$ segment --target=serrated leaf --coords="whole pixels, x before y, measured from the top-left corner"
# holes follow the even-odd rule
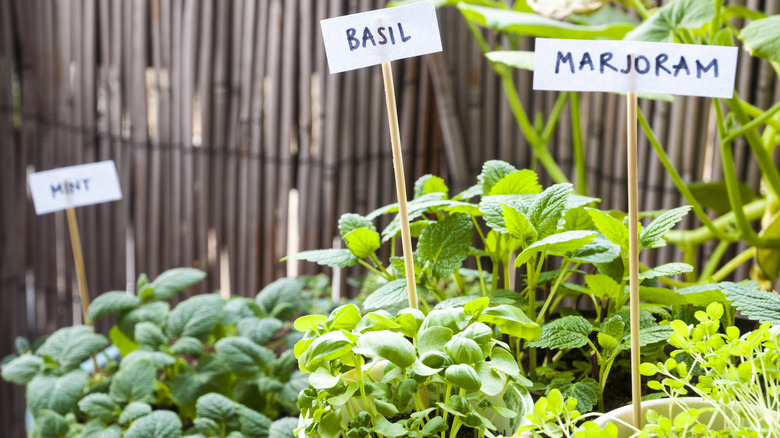
[[[358,259],[362,259],[368,257],[381,247],[381,245],[379,233],[368,228],[358,228],[343,237],[347,246]]]
[[[691,208],[690,206],[682,206],[665,212],[650,223],[647,227],[643,229],[639,238],[640,249],[656,248],[667,245],[664,239],[664,235],[676,225],[683,218],[687,215]]]
[[[683,29],[697,29],[709,23],[715,16],[716,12],[713,2],[696,0],[677,0],[668,3],[660,8],[646,20],[625,36],[626,40],[657,42],[673,42],[675,34]]]
[[[484,163],[478,179],[482,187],[482,196],[489,196],[494,186],[505,177],[517,170],[515,167],[508,163],[498,160],[489,160]]]
[[[492,188],[489,195],[505,195],[528,194],[537,194],[542,192],[542,187],[538,182],[538,175],[531,170],[527,169],[516,170],[507,175],[499,180]]]
[[[480,200],[479,210],[488,226],[493,230],[500,233],[507,233],[504,217],[504,209],[508,207],[525,214],[533,202],[534,195],[497,195],[484,197]]]
[[[620,247],[611,242],[597,236],[589,243],[584,246],[573,251],[571,255],[571,260],[580,262],[605,264],[617,259],[620,255]]]
[[[204,342],[218,321],[221,310],[225,304],[225,300],[218,295],[211,295],[196,295],[180,303],[169,313],[165,328],[165,332],[167,336],[175,338],[186,337],[194,337]]]
[[[206,273],[197,269],[191,268],[176,268],[165,271],[161,274],[150,284],[154,291],[152,298],[156,300],[165,300],[171,298],[187,288],[202,281],[206,277]]]
[[[147,415],[151,413],[152,409],[150,405],[146,403],[140,402],[131,402],[125,406],[118,420],[119,424],[125,425],[136,419]]]
[[[403,304],[408,302],[407,286],[405,277],[388,282],[369,295],[364,302],[363,306],[366,311],[371,311],[388,308]]]
[[[766,291],[760,290],[758,284],[753,281],[740,283],[724,282],[719,283],[720,288],[726,296],[739,311],[751,319],[761,322],[770,322],[776,324],[780,324],[780,296]]]
[[[468,249],[471,243],[473,225],[468,215],[462,214],[452,214],[426,228],[418,239],[416,254],[423,264],[430,268],[434,277],[444,280],[454,273],[468,256]]]
[[[86,396],[79,401],[78,404],[79,409],[88,415],[89,417],[98,419],[105,422],[111,422],[118,416],[116,411],[118,407],[114,401],[108,394],[102,393],[94,393]]]
[[[342,269],[356,265],[358,262],[358,258],[348,249],[323,249],[317,250],[304,251],[288,257],[311,262],[326,266],[342,268]]]
[[[601,398],[602,391],[597,381],[592,378],[586,378],[581,381],[574,383],[568,381],[567,379],[558,377],[552,380],[548,386],[546,392],[547,395],[552,389],[558,389],[565,400],[570,397],[577,400],[577,410],[583,413],[591,411]]]
[[[503,210],[503,214],[506,230],[509,234],[519,242],[522,247],[526,247],[537,240],[539,236],[537,232],[524,213],[508,206],[504,206]]]
[[[216,351],[218,356],[227,366],[234,373],[242,376],[258,374],[268,367],[275,358],[274,353],[266,348],[258,345],[248,339],[240,337],[229,337],[219,340],[215,345]]]
[[[163,410],[157,410],[134,421],[126,431],[124,438],[179,438],[182,434],[182,425],[178,415],[171,411]]]
[[[38,374],[31,380],[27,386],[25,394],[29,410],[36,416],[43,410],[50,410],[63,415],[74,409],[77,401],[81,396],[87,384],[89,376],[86,372],[80,369],[76,369],[59,376],[48,374]]]
[[[542,327],[540,336],[538,340],[530,343],[529,346],[539,348],[569,349],[582,347],[587,344],[588,336],[592,331],[592,326],[585,318],[578,316],[567,316],[552,321]]]
[[[123,364],[119,371],[113,376],[109,389],[109,393],[114,400],[121,403],[136,402],[152,403],[155,400],[154,395],[156,380],[156,368],[150,359],[139,359],[127,364]]]
[[[238,334],[248,338],[258,345],[267,345],[276,333],[283,328],[284,324],[277,318],[260,318],[250,317],[248,318],[243,318],[238,322],[237,327]]]
[[[527,215],[529,220],[538,233],[538,237],[542,239],[555,233],[562,218],[566,210],[568,198],[572,190],[572,184],[564,183],[566,184],[556,184],[546,189],[536,198]]]
[[[199,357],[204,353],[204,347],[203,343],[199,340],[195,338],[191,337],[182,337],[177,340],[171,347],[171,352],[178,355],[186,355],[190,356]]]
[[[419,218],[430,209],[442,209],[448,207],[462,206],[463,202],[451,201],[444,198],[444,193],[430,193],[414,199],[408,203],[408,219],[413,228],[414,226],[414,221]],[[401,230],[400,219],[399,215],[396,215],[388,226],[382,232],[382,242],[386,242],[399,234]]]
[[[780,15],[774,15],[769,17],[754,21],[743,28],[739,35],[739,39],[743,41],[745,48],[754,56],[770,60],[776,62],[780,62]]]
[[[61,438],[70,436],[70,426],[62,416],[56,412],[49,410],[43,410],[38,415],[29,434],[29,438]]]
[[[367,228],[376,232],[376,229],[370,220],[360,215],[352,213],[346,213],[341,216],[338,221],[338,226],[342,239],[345,239],[346,235],[358,228]]]
[[[449,189],[442,178],[428,174],[421,177],[415,182],[414,189],[414,198],[417,198],[426,194],[435,193],[443,193],[446,197],[449,193]]]
[[[658,266],[652,269],[639,273],[639,279],[642,280],[666,276],[672,276],[690,272],[692,272],[694,267],[686,263],[674,262]]]
[[[2,379],[9,382],[22,386],[26,386],[35,376],[40,371],[44,361],[41,357],[31,354],[23,354],[6,363],[2,367]]]
[[[551,235],[530,245],[517,256],[514,266],[519,267],[528,261],[537,253],[543,251],[554,254],[563,254],[583,247],[595,238],[596,233],[592,231],[565,231],[560,233]]]
[[[611,242],[622,248],[628,248],[628,228],[620,221],[607,213],[600,210],[588,208],[587,210],[599,232]]]
[[[140,360],[150,360],[157,370],[176,363],[176,358],[168,353],[161,351],[135,350],[123,359],[120,364],[120,369],[128,366],[135,361]]]
[[[139,306],[142,302],[138,297],[130,295],[123,291],[110,291],[102,294],[95,298],[89,305],[88,319],[93,322],[115,313],[126,311]]]
[[[608,276],[601,274],[585,275],[585,281],[592,295],[598,297],[602,300],[607,298],[616,299],[621,291],[618,283]]]
[[[639,335],[640,346],[645,346],[651,344],[668,340],[674,332],[670,325],[655,325],[640,329],[640,337]]]
[[[108,345],[108,340],[103,336],[94,332],[91,326],[72,326],[60,329],[50,335],[36,353],[39,355],[48,355],[58,362],[63,371],[69,371],[78,368],[80,364],[92,354],[96,353]]]

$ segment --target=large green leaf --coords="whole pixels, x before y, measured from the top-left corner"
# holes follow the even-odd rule
[[[554,254],[564,254],[581,248],[594,239],[596,233],[592,231],[565,231],[560,233],[551,235],[530,245],[518,255],[515,261],[515,267],[520,267],[529,260],[537,253],[543,251]]]
[[[109,389],[109,393],[114,400],[121,403],[138,402],[152,403],[155,399],[154,394],[157,370],[152,361],[148,359],[138,359],[122,366],[112,379]]]
[[[157,410],[134,421],[126,431],[124,438],[179,438],[182,434],[182,424],[177,414],[171,411],[163,410]]]
[[[202,396],[197,400],[196,407],[197,413],[199,417],[211,419],[221,426],[222,430],[231,431],[240,429],[240,423],[236,405],[232,400],[220,394],[210,393]]]
[[[78,406],[81,411],[85,413],[91,418],[95,418],[105,422],[110,422],[117,418],[118,414],[118,406],[112,398],[107,393],[94,393],[86,396],[78,402]]]
[[[408,302],[407,286],[405,278],[400,278],[389,282],[381,286],[367,297],[363,304],[363,308],[368,311],[388,308],[404,304]]]
[[[399,333],[384,330],[365,333],[359,337],[356,347],[353,350],[354,353],[363,355],[378,360],[385,359],[403,369],[410,367],[414,362],[416,358],[416,349],[412,343]]]
[[[481,173],[478,177],[478,181],[481,183],[483,196],[487,196],[491,194],[493,187],[501,180],[517,170],[515,167],[510,164],[500,160],[489,160],[483,164]]]
[[[587,210],[599,232],[611,242],[622,248],[628,248],[628,237],[629,233],[627,227],[623,225],[623,223],[614,217],[603,211],[589,208]]]
[[[48,337],[44,343],[36,353],[40,355],[48,355],[58,362],[63,371],[69,371],[78,368],[80,364],[91,355],[98,352],[108,344],[108,340],[103,336],[99,334],[95,334],[92,327],[88,326],[70,326],[58,330]]]
[[[222,308],[225,304],[225,300],[218,295],[214,294],[208,295],[196,295],[180,303],[170,312],[165,329],[165,333],[170,337],[176,338],[183,337],[192,337],[205,341],[217,322]]]
[[[691,208],[690,206],[683,206],[666,211],[650,223],[647,227],[643,229],[639,238],[640,249],[655,248],[667,245],[664,239],[664,235],[676,225],[681,220],[687,215]]]
[[[419,237],[416,253],[421,262],[431,269],[433,276],[439,279],[444,280],[454,273],[468,256],[468,250],[471,243],[473,225],[469,216],[465,214],[452,214],[439,221],[428,226]]]
[[[556,184],[546,189],[536,198],[527,215],[529,220],[538,233],[538,237],[542,239],[555,233],[567,208],[567,202],[572,189],[572,185],[567,183],[562,184]]]
[[[755,20],[743,28],[739,35],[739,39],[743,41],[745,48],[754,56],[767,59],[776,62],[780,62],[780,15],[774,15],[763,19]]]
[[[761,322],[770,322],[776,324],[780,324],[780,296],[766,291],[760,290],[758,284],[753,281],[740,283],[724,282],[719,283],[720,287],[732,304],[735,307],[743,314],[754,320]]]
[[[520,243],[522,247],[526,247],[537,240],[539,236],[536,230],[525,214],[512,207],[504,206],[503,214],[506,230],[510,235]]]
[[[300,304],[301,294],[305,286],[305,282],[303,278],[282,278],[274,281],[266,286],[259,292],[255,298],[257,305],[261,308],[265,315],[283,320],[290,320],[300,309]]]
[[[541,333],[541,329],[539,325],[529,319],[522,310],[514,306],[502,304],[498,306],[487,308],[478,319],[479,322],[491,323],[497,325],[502,333],[515,337],[534,341],[538,339]]]
[[[265,318],[247,317],[240,320],[237,324],[237,330],[240,335],[248,338],[258,345],[264,345],[268,344],[275,334],[285,326],[278,318]]]
[[[716,13],[713,1],[709,0],[673,0],[660,8],[649,18],[626,35],[624,39],[654,42],[673,42],[675,34],[682,29],[698,29],[707,24],[715,17]]]
[[[449,189],[443,179],[440,177],[429,174],[426,174],[416,180],[414,186],[414,198],[417,198],[426,194],[433,193],[443,193],[448,196]]]
[[[61,376],[50,374],[38,374],[30,381],[26,389],[27,408],[36,416],[43,410],[50,410],[64,415],[74,409],[77,401],[82,395],[88,381],[89,375],[81,369],[75,369]]]
[[[96,298],[89,304],[88,319],[91,321],[96,321],[104,317],[114,313],[126,311],[136,307],[140,305],[141,301],[137,296],[130,295],[123,291],[110,291],[102,294]]]
[[[191,268],[176,268],[165,271],[161,274],[150,284],[153,290],[152,299],[159,300],[163,300],[168,299],[176,295],[186,288],[198,283],[206,277],[206,273],[197,269]]]
[[[274,353],[264,347],[258,345],[246,338],[238,337],[228,337],[220,340],[215,344],[218,357],[222,360],[233,373],[242,376],[255,375],[261,372],[268,367],[275,358]]]
[[[304,251],[288,257],[304,260],[326,266],[344,268],[356,265],[359,259],[348,249],[323,249],[317,250]]]
[[[62,416],[56,412],[49,410],[42,410],[36,419],[28,436],[30,438],[66,438],[71,437],[70,426]]]
[[[534,66],[535,56],[534,52],[526,51],[494,51],[486,53],[485,55],[488,60],[494,63],[502,64],[514,68],[532,71],[534,70]]]
[[[2,365],[2,379],[15,384],[24,386],[28,384],[40,370],[44,360],[40,357],[29,353],[23,354]]]
[[[559,21],[534,14],[474,5],[470,5],[464,2],[459,2],[458,7],[466,18],[474,21],[483,26],[499,32],[509,32],[538,37],[572,39],[593,39],[597,38],[620,39],[635,27],[630,23],[613,23],[605,25],[585,26]]]
[[[589,335],[593,329],[590,323],[584,318],[580,316],[567,316],[552,321],[542,327],[540,336],[538,340],[530,343],[529,346],[541,348],[564,349],[578,348],[587,344]]]

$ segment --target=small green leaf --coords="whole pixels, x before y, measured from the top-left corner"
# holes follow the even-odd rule
[[[370,230],[376,231],[376,229],[370,220],[360,215],[352,213],[346,213],[341,216],[338,221],[338,226],[342,239],[346,239],[346,236],[353,231],[360,228],[366,228]]]
[[[608,298],[617,299],[621,291],[618,283],[608,276],[600,274],[585,275],[585,280],[591,294],[603,300]]]
[[[668,263],[643,272],[639,274],[639,279],[642,280],[666,276],[672,276],[690,272],[692,272],[694,268],[689,264],[677,262]]]
[[[108,344],[108,340],[102,335],[94,333],[92,327],[88,326],[72,326],[60,329],[48,337],[44,343],[37,351],[37,355],[48,355],[58,362],[63,371],[69,371],[78,368],[81,363],[91,355],[98,352]]]
[[[206,273],[197,269],[191,268],[175,268],[166,271],[159,275],[150,285],[154,290],[153,299],[158,300],[163,300],[171,298],[187,288],[202,281],[206,277]]]
[[[25,386],[30,382],[41,369],[44,361],[40,357],[32,354],[23,354],[6,363],[2,367],[2,379],[15,384]]]
[[[358,259],[362,259],[368,257],[381,247],[380,235],[377,231],[367,228],[358,228],[343,236],[347,246]]]
[[[233,373],[240,376],[245,376],[258,374],[268,367],[275,358],[274,353],[264,347],[257,345],[249,339],[240,337],[228,337],[219,340],[215,345],[216,351],[218,356]]]
[[[628,248],[628,229],[622,222],[607,213],[600,210],[588,208],[587,211],[593,220],[595,225],[599,232],[611,242],[622,248]]]
[[[443,351],[444,347],[453,337],[453,330],[447,327],[433,326],[421,330],[417,339],[417,348],[421,355],[430,351]]]
[[[92,420],[87,423],[84,428],[78,436],[78,438],[121,438],[123,432],[121,428],[115,425],[106,426],[103,421],[97,420]]]
[[[89,417],[98,419],[105,422],[112,422],[117,416],[117,405],[109,395],[104,393],[93,393],[82,398],[78,403],[78,408],[89,416]]]
[[[519,242],[522,247],[526,247],[538,240],[539,236],[537,232],[525,214],[515,209],[508,206],[504,206],[502,215],[505,223],[506,231]]]
[[[471,366],[467,364],[455,364],[448,367],[445,371],[445,379],[455,385],[469,392],[477,391],[481,388],[482,384],[481,380],[476,370]]]
[[[459,336],[454,336],[445,346],[445,351],[452,359],[454,363],[463,364],[473,364],[482,361],[483,357],[481,348],[474,340]]]
[[[492,188],[489,195],[505,195],[528,194],[537,194],[542,192],[542,187],[538,182],[538,175],[531,170],[527,169],[516,170],[501,178]]]
[[[519,367],[512,353],[502,348],[496,346],[492,350],[490,356],[491,360],[487,363],[492,367],[508,375],[513,376],[520,375]]]
[[[160,345],[167,344],[167,339],[164,335],[159,327],[149,322],[141,322],[135,326],[135,339],[138,344],[142,346],[148,347],[156,350]]]
[[[535,56],[534,52],[528,51],[492,51],[485,54],[486,58],[491,62],[505,65],[509,67],[525,70],[532,71],[534,70],[534,66]]]
[[[268,434],[272,421],[262,414],[239,403],[236,404],[241,433],[246,437],[257,438],[265,438],[269,437],[273,438],[276,436]]]
[[[182,425],[178,415],[171,411],[163,410],[154,411],[134,421],[126,431],[124,438],[178,438],[182,436]]]
[[[674,332],[672,328],[668,325],[657,325],[640,329],[640,346],[643,346],[668,340]]]
[[[675,34],[683,29],[698,29],[708,23],[715,18],[716,12],[713,2],[696,0],[677,0],[668,3],[660,8],[646,20],[625,36],[626,40],[657,42],[673,42]]]
[[[312,315],[305,315],[298,318],[294,321],[294,328],[300,332],[304,332],[308,330],[312,330],[324,324],[327,319],[327,316],[314,314]]]
[[[558,389],[565,400],[570,397],[577,400],[577,409],[583,413],[591,411],[601,398],[602,391],[597,381],[592,378],[586,378],[581,381],[574,383],[570,382],[566,379],[562,378],[554,378],[548,386],[547,390],[547,394],[554,389]]]
[[[479,362],[474,365],[481,382],[480,392],[481,392],[489,396],[497,396],[504,389],[506,382],[506,376],[497,372],[495,368],[492,367],[484,361],[483,362]]]
[[[416,256],[425,264],[430,267],[433,276],[439,279],[446,279],[457,270],[468,256],[468,249],[471,243],[473,223],[467,214],[452,214],[447,216],[442,220],[428,226],[419,237],[416,252]]]
[[[541,333],[541,329],[539,325],[529,319],[522,310],[514,306],[502,304],[497,306],[486,309],[484,313],[478,318],[479,322],[491,323],[497,325],[502,333],[515,337],[532,341],[538,340]]]
[[[129,310],[139,306],[141,301],[138,297],[130,295],[123,291],[110,291],[102,294],[93,300],[89,306],[88,319],[93,322],[112,314]]]
[[[109,389],[109,393],[115,401],[123,403],[134,402],[133,401],[151,403],[155,401],[154,394],[156,382],[156,368],[150,359],[137,359],[128,364],[123,363],[119,371],[113,377]]]
[[[514,266],[519,268],[539,252],[545,251],[549,254],[564,254],[582,248],[596,237],[596,233],[592,231],[565,231],[560,233],[554,234],[535,242],[522,251],[516,258]]]
[[[359,354],[375,359],[385,359],[401,368],[408,368],[413,364],[416,358],[416,351],[414,345],[399,333],[384,331],[379,331],[364,333],[358,340],[353,352]]]
[[[28,436],[31,438],[66,438],[71,436],[69,424],[66,421],[60,414],[51,410],[42,410],[35,420],[33,427]]]
[[[587,344],[588,336],[592,330],[592,326],[585,318],[578,316],[567,316],[562,318],[556,319],[544,325],[541,330],[541,334],[538,340],[530,343],[529,346],[539,348],[569,349],[582,347]]]
[[[348,249],[322,249],[320,250],[316,250],[304,251],[288,257],[292,258],[312,262],[320,265],[333,267],[344,268],[350,267],[356,265],[359,259]]]
[[[296,314],[300,305],[301,292],[305,286],[304,278],[282,278],[276,280],[269,284],[260,291],[254,299],[266,316],[284,320],[289,320]]]
[[[351,352],[354,344],[342,331],[333,331],[325,334],[316,338],[303,353],[299,358],[299,368],[305,372],[314,372],[320,363],[338,358],[347,353]]]
[[[135,325],[143,321],[147,321],[161,327],[164,325],[169,314],[170,306],[167,302],[161,301],[153,301],[144,304],[138,307],[121,314],[117,319],[117,326],[129,339],[134,340]]]
[[[265,318],[248,317],[240,319],[236,326],[239,335],[249,338],[255,343],[259,345],[267,345],[271,340],[285,325],[279,319],[271,317]]]
[[[118,420],[119,424],[125,425],[133,421],[138,418],[145,416],[151,413],[152,409],[150,405],[146,403],[140,402],[131,402],[125,406]]]
[[[196,338],[190,337],[182,337],[177,340],[171,347],[171,352],[178,355],[186,355],[190,356],[199,357],[204,353],[204,346],[202,342]]]
[[[361,320],[361,315],[359,310],[355,304],[348,304],[347,305],[341,306],[333,310],[326,321],[326,328],[330,330],[336,330],[340,329],[347,330],[353,330]]]
[[[687,215],[691,208],[690,206],[683,206],[665,212],[650,223],[647,227],[643,229],[639,238],[640,249],[644,249],[660,247],[667,245],[664,239],[664,235],[676,225],[683,218]]]
[[[225,430],[232,431],[240,428],[238,414],[235,403],[228,398],[220,394],[214,393],[210,393],[202,396],[198,399],[196,404],[197,416],[204,418],[208,418],[216,422]]]
[[[498,160],[489,160],[484,163],[482,167],[482,171],[478,177],[478,181],[481,183],[483,196],[487,196],[491,194],[493,187],[502,179],[517,170],[515,167],[508,163]]]
[[[177,338],[187,336],[196,338],[204,342],[218,321],[221,310],[225,304],[225,300],[218,295],[211,294],[209,295],[196,295],[178,304],[169,314],[165,328],[166,335],[170,337]]]
[[[373,430],[382,436],[391,437],[391,438],[408,436],[406,428],[402,424],[398,423],[391,423],[384,417],[381,415],[374,419],[375,426],[374,424]]]
[[[86,372],[80,369],[75,369],[61,376],[49,374],[38,374],[28,384],[26,390],[27,406],[34,416],[38,416],[42,410],[50,410],[63,415],[74,409],[77,401],[81,396],[87,384],[89,376]]]
[[[426,194],[435,193],[444,193],[446,196],[449,192],[449,189],[442,178],[434,175],[427,174],[417,179],[414,185],[414,197],[417,198]]]
[[[555,233],[567,208],[567,202],[572,190],[572,185],[567,183],[565,184],[556,184],[544,190],[536,199],[529,210],[528,215],[528,219],[538,233],[538,237],[542,239]]]

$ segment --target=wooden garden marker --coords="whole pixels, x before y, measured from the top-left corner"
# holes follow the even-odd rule
[[[75,212],[75,207],[102,203],[122,199],[121,190],[115,166],[112,160],[55,169],[29,174],[29,185],[37,216],[57,211],[66,210],[73,254],[80,294],[84,324],[89,325],[93,324],[88,319],[89,297],[86,280],[81,244]]]
[[[630,312],[633,423],[637,428],[641,428],[641,393],[639,369],[640,362],[639,319],[638,221],[637,158],[637,92],[730,98],[733,92],[738,49],[730,47],[625,41],[540,39],[536,40],[533,88],[538,90],[627,92],[627,152],[628,180]]]
[[[411,238],[408,217],[407,199],[399,128],[392,72],[390,61],[442,51],[434,1],[427,1],[404,6],[365,12],[322,20],[321,27],[329,68],[331,74],[381,64],[382,69],[398,201],[406,279],[410,307],[418,308]]]

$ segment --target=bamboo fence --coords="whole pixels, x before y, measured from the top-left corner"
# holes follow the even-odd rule
[[[333,247],[338,217],[345,212],[365,213],[396,200],[380,68],[329,75],[318,25],[320,19],[383,7],[384,0],[0,0],[0,321],[0,359],[13,351],[16,336],[32,339],[82,320],[64,213],[36,216],[26,191],[28,172],[109,159],[116,163],[124,196],[121,201],[78,209],[91,297],[108,290],[132,290],[139,272],[153,277],[171,267],[192,266],[208,271],[208,280],[193,293],[215,290],[249,296],[278,277],[319,272],[318,265],[280,262],[281,257],[301,250]],[[533,155],[515,124],[498,78],[484,60],[457,11],[449,8],[438,11],[444,52],[394,63],[407,183],[427,173],[442,175],[455,192],[473,184],[484,160],[503,159],[520,168],[534,165]],[[602,198],[602,208],[626,209],[623,101],[620,96],[598,93],[581,95],[581,110],[587,153],[589,192]],[[703,99],[683,97],[673,103],[646,101],[640,104],[686,181],[720,178],[717,149],[713,153],[711,109]],[[670,208],[684,203],[644,138],[640,143],[640,209],[653,210]],[[737,87],[741,95],[764,109],[780,98],[780,87],[769,65],[741,56]],[[0,382],[0,436],[23,437],[24,394],[22,389]],[[532,91],[529,72],[515,73],[522,100],[531,114],[551,112],[556,93]],[[550,148],[567,175],[574,175],[569,112],[564,114]],[[759,170],[745,144],[736,145],[740,176],[757,191]],[[741,0],[739,4],[777,14],[777,1]],[[676,255],[666,248],[655,255],[664,261]]]

